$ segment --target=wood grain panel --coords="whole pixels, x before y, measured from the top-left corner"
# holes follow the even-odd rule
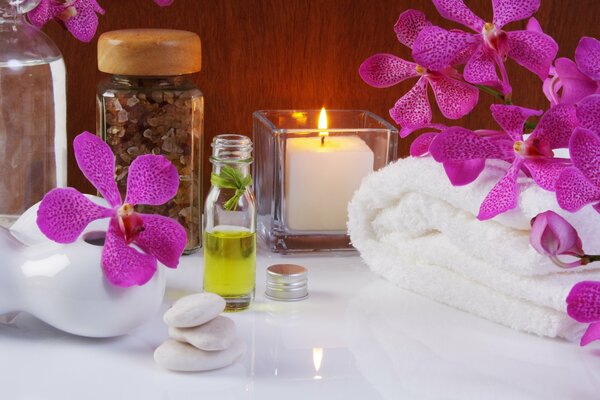
[[[309,108],[365,108],[390,120],[388,110],[413,83],[409,81],[388,89],[375,89],[364,84],[356,72],[360,63],[370,55],[379,52],[387,52],[409,57],[410,51],[397,42],[392,28],[399,14],[407,8],[423,9],[434,23],[447,27],[459,26],[443,20],[428,0],[176,0],[173,6],[164,9],[154,6],[151,0],[100,1],[107,13],[101,20],[99,32],[117,29],[151,27],[185,29],[197,32],[203,40],[203,71],[194,78],[206,96],[205,145],[207,149],[211,139],[216,133],[235,132],[251,134],[251,113],[259,109]],[[95,42],[82,45],[52,23],[45,29],[63,51],[68,69],[68,131],[71,140],[81,130],[93,130],[95,126],[95,86],[102,76],[96,69]],[[581,35],[600,37],[600,28],[597,21],[600,16],[600,0],[542,0],[542,6],[537,16],[544,30],[555,38],[561,46],[560,55],[571,57]],[[539,79],[510,60],[508,66],[514,88],[514,101],[520,105],[542,108],[547,105],[542,93]],[[472,128],[495,127],[488,110],[492,100],[482,94],[482,100],[474,113],[456,122]],[[71,156],[69,163],[70,185],[86,190],[91,190],[77,169]],[[466,0],[474,11],[487,19],[491,19],[491,0]],[[410,140],[401,140],[401,154],[406,154]],[[205,186],[208,182],[209,162],[205,160]],[[521,29],[524,23],[512,23],[507,29]],[[435,118],[442,120],[436,109]]]

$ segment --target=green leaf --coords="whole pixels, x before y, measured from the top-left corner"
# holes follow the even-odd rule
[[[224,208],[229,211],[235,210],[237,208],[237,204],[245,192],[246,188],[251,185],[252,179],[250,175],[245,176],[238,169],[226,166],[222,166],[220,174],[211,173],[211,185],[212,185],[220,189],[235,189],[236,191],[232,197],[225,202]]]
[[[224,178],[219,175],[213,173],[212,175],[211,173],[211,185],[212,185],[219,188],[236,189],[235,185],[230,183],[227,179]]]

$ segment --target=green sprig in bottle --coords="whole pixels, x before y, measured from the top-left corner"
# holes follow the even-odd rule
[[[228,134],[215,136],[212,143],[213,152],[210,160],[213,165],[213,171],[211,175],[211,188],[206,198],[204,221],[204,290],[218,294],[226,299],[226,311],[239,311],[249,307],[254,297],[256,260],[256,207],[251,185],[250,167],[252,162],[252,142],[247,136]]]

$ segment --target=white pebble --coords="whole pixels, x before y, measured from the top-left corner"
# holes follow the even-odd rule
[[[154,360],[163,368],[175,371],[182,371],[186,372],[199,371],[207,371],[222,368],[232,364],[245,352],[245,344],[241,339],[237,339],[232,346],[225,350],[219,351],[208,351],[200,350],[186,343],[170,339],[159,346],[154,353]]]
[[[226,304],[223,298],[215,294],[206,292],[183,297],[176,301],[173,305],[164,315],[163,319],[166,324],[173,327],[184,328],[195,327],[203,324],[217,317],[220,313],[224,311]]]
[[[169,327],[169,336],[176,340],[186,342],[194,346],[199,349],[207,351],[218,351],[226,349],[232,345],[236,338],[236,327],[234,322],[229,318],[222,316],[217,316],[216,318],[200,326],[192,328],[183,328]]]

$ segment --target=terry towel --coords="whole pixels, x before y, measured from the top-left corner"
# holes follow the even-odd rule
[[[577,282],[584,280],[600,280],[600,273],[593,264],[577,271],[563,271],[529,246],[529,220],[540,212],[552,209],[564,216],[579,230],[586,250],[591,253],[599,251],[600,216],[589,207],[574,215],[559,210],[553,195],[531,184],[527,178],[520,181],[521,194],[518,208],[489,221],[479,221],[476,217],[481,201],[502,175],[504,169],[493,166],[487,168],[474,184],[462,187],[451,187],[441,165],[429,158],[410,158],[401,160],[366,178],[349,207],[349,231],[354,245],[372,270],[400,286],[441,302],[520,330],[552,337],[573,337],[584,327],[567,318],[565,300],[570,288]]]

